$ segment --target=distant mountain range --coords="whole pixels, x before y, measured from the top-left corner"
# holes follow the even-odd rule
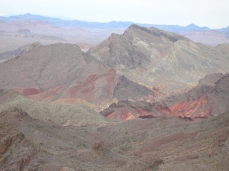
[[[146,23],[144,24],[140,23],[128,22],[113,21],[107,22],[91,22],[76,20],[66,20],[57,18],[47,17],[39,15],[33,15],[28,13],[23,15],[10,16],[6,17],[0,16],[0,30],[6,30],[25,29],[29,29],[33,32],[39,34],[43,34],[55,36],[60,37],[66,39],[65,35],[73,37],[78,39],[77,42],[85,42],[85,41],[88,43],[93,41],[93,44],[97,44],[108,37],[111,33],[115,33],[122,34],[124,30],[133,24],[149,28],[150,27],[154,27],[162,30],[180,34],[194,41],[208,45],[213,46],[223,43],[229,43],[229,27],[225,28],[217,29],[211,29],[207,27],[200,27],[194,24],[191,24],[187,26],[171,25],[166,25],[150,24]]]
[[[107,23],[105,22],[91,22],[76,20],[63,20],[63,19],[47,17],[39,15],[34,15],[27,13],[28,14],[5,17],[1,16],[0,20],[7,22],[14,21],[23,21],[27,20],[34,21],[44,21],[50,23],[51,25],[60,27],[65,28],[87,28],[92,29],[92,28],[96,29],[97,28],[101,29],[112,28],[126,28],[133,24],[135,24],[146,27],[155,27],[164,30],[171,31],[177,33],[189,31],[198,30],[209,30],[209,28],[207,27],[200,27],[194,24],[191,24],[187,26],[171,25],[164,25],[148,24],[144,24],[131,22],[127,22],[111,21]]]

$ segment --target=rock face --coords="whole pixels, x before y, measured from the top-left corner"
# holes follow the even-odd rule
[[[0,170],[4,171],[11,170],[21,171],[28,170],[65,171],[69,171],[82,170],[84,167],[90,170],[93,166],[82,166],[87,163],[83,160],[87,160],[87,153],[91,153],[92,157],[98,156],[92,148],[94,141],[90,143],[85,141],[83,136],[78,135],[81,131],[85,133],[87,131],[80,128],[65,128],[60,125],[55,124],[49,121],[46,122],[32,118],[25,112],[18,108],[1,112],[0,113]],[[78,157],[84,155],[82,160]],[[80,164],[77,163],[80,159],[81,160]],[[72,161],[70,165],[68,161]],[[73,131],[73,134],[69,133]],[[88,150],[85,150],[87,146]],[[68,157],[67,161],[65,157]],[[78,164],[73,164],[75,162]]]
[[[224,73],[229,71],[227,64],[229,61],[228,44],[224,44],[213,48],[202,44],[195,43],[185,37],[172,33],[159,30],[155,28],[146,28],[134,25],[132,25],[121,35],[112,34],[109,38],[87,52],[92,55],[101,62],[112,67],[119,73],[124,75],[129,79],[143,84],[144,85],[153,86],[160,89],[161,91],[169,93],[169,91],[179,91],[197,85],[199,79],[204,77],[205,75],[219,72]]]
[[[38,154],[31,145],[26,139],[24,134],[16,129],[17,128],[13,124],[9,124],[9,122],[12,122],[16,117],[19,121],[20,120],[25,118],[29,116],[24,112],[22,111],[13,111],[9,112],[4,111],[6,112],[1,112],[0,116],[1,120],[0,125],[0,135],[1,133],[0,142],[0,169],[3,170],[14,170],[21,171],[29,167],[32,169],[36,165],[35,160],[36,159],[32,158]],[[8,119],[6,119],[6,118],[8,114]],[[13,115],[14,119],[11,119]],[[2,122],[5,121],[6,123]]]

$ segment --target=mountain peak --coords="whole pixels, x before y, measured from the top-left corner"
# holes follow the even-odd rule
[[[138,29],[143,30],[145,28],[143,27],[142,27],[136,24],[131,24],[125,31]]]
[[[43,45],[39,42],[37,41],[33,43],[32,42],[31,47],[35,48],[40,47]]]
[[[192,23],[187,26],[188,27],[198,27],[198,26]]]
[[[128,27],[131,28],[137,28],[142,27],[136,24],[132,24]]]
[[[157,32],[161,30],[158,29],[153,27],[148,28],[140,26],[136,24],[131,24],[133,25],[129,26],[127,30],[137,30],[135,29],[140,30],[144,32],[147,32],[149,34],[153,34],[153,32]]]
[[[31,16],[33,15],[29,13],[25,13],[27,14],[24,14],[24,16]]]
[[[143,32],[147,32],[145,33],[152,35],[150,36],[159,37],[157,38],[163,37],[169,40],[169,41],[176,42],[178,40],[188,40],[188,39],[180,35],[173,33],[172,33],[158,29],[154,27],[149,27],[151,28],[144,27],[134,24],[132,24],[127,30],[127,31],[131,31],[136,32],[133,30],[141,30]],[[126,30],[124,33],[125,34]],[[135,33],[138,34],[140,33]]]
[[[190,30],[209,30],[209,28],[207,27],[201,27],[192,23],[190,24],[186,27],[186,28]]]

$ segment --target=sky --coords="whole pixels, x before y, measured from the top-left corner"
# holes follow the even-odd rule
[[[138,23],[158,24],[177,25],[186,26],[193,23],[199,26],[206,26],[210,28],[220,28],[229,26],[229,0],[0,0],[0,16],[8,16],[29,13],[52,17],[59,17],[79,20],[88,21],[106,22],[113,21],[130,21]]]

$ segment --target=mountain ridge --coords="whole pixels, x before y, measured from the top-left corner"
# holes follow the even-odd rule
[[[77,27],[84,28],[126,28],[130,26],[132,24],[136,24],[147,27],[153,26],[163,30],[172,31],[172,30],[177,33],[186,30],[186,31],[195,29],[202,30],[209,30],[209,28],[207,27],[200,27],[194,24],[191,24],[187,26],[169,25],[146,24],[137,23],[129,21],[125,22],[119,21],[101,22],[90,22],[78,20],[65,20],[57,18],[51,17],[47,17],[39,15],[35,15],[27,13],[27,14],[22,15],[10,16],[6,17],[0,16],[0,20],[7,21],[7,22],[11,21],[28,20],[41,20],[46,21],[53,25],[54,26],[59,26],[67,28]]]
[[[73,35],[82,41],[81,35],[87,36],[90,40],[86,42],[88,43],[92,41],[96,41],[92,44],[97,44],[108,37],[112,32],[119,33],[123,33],[123,31],[133,24],[136,24],[140,26],[148,27],[154,27],[162,30],[180,34],[185,35],[192,40],[207,44],[207,45],[214,46],[221,43],[226,43],[229,41],[228,32],[229,34],[228,28],[215,29],[211,29],[207,27],[200,27],[192,23],[186,26],[159,24],[145,24],[137,23],[129,21],[125,22],[120,21],[100,22],[91,22],[76,20],[68,20],[52,17],[47,17],[39,15],[26,14],[22,15],[10,16],[6,17],[0,16],[0,27],[5,28],[9,30],[15,30],[15,27],[17,27],[29,29],[29,26],[32,31],[35,31],[40,34],[44,34],[44,32],[47,34],[59,37],[60,36],[62,37],[63,35],[72,41],[71,37]],[[35,28],[36,23],[38,23],[42,21],[44,26],[46,24],[47,30],[38,31],[40,30]],[[202,32],[202,38],[197,39],[193,32]],[[215,34],[214,31],[218,31],[218,35]],[[217,42],[214,40],[217,39]],[[31,27],[31,23],[33,26]],[[53,28],[49,27],[52,26]]]
[[[167,89],[168,91],[187,87],[197,85],[199,79],[203,77],[207,74],[218,72],[224,73],[229,71],[227,64],[229,59],[228,56],[228,49],[229,45],[225,44],[214,47],[205,46],[205,45],[193,42],[187,38],[177,34],[156,29],[157,28],[148,28],[132,25],[121,35],[113,34],[107,39],[87,52],[103,63],[107,64],[116,70],[120,74],[125,76],[131,80],[136,80],[146,86],[153,86],[160,89]],[[178,86],[174,89],[173,84]]]
[[[96,59],[90,55],[81,51],[79,46],[75,44],[67,44],[59,43],[43,46],[39,42],[35,42],[24,50],[23,52],[16,57],[0,64],[0,71],[1,69],[0,77],[2,81],[0,87],[6,89],[13,89],[35,100],[50,102],[81,102],[85,101],[88,105],[101,107],[114,101],[120,100],[125,98],[135,100],[149,98],[153,99],[154,91],[141,85],[139,85],[116,73],[116,71],[108,66],[102,64]],[[130,90],[132,90],[136,88],[140,91],[132,94]]]

